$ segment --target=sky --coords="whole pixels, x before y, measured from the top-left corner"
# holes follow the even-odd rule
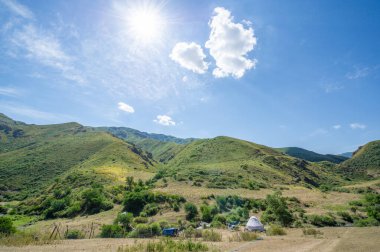
[[[66,1],[0,0],[0,112],[16,120],[37,124],[48,124],[75,121],[88,126],[125,126],[143,131],[173,135],[179,137],[209,138],[221,135],[239,138],[274,147],[296,146],[322,153],[340,153],[354,150],[367,142],[380,139],[380,14],[380,1],[333,1],[329,0],[311,1],[298,0],[290,1],[271,0],[265,1],[181,1],[177,0],[105,1],[90,0]]]

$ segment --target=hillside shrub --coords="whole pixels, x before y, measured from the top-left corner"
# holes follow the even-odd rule
[[[294,218],[290,212],[287,205],[285,198],[281,197],[281,193],[275,193],[271,195],[267,195],[266,199],[267,205],[266,209],[263,214],[261,218],[264,223],[278,223],[284,226],[290,226],[294,220]]]
[[[190,221],[194,219],[198,214],[198,210],[195,204],[189,202],[185,204],[186,220],[189,220]]]
[[[74,229],[72,230],[67,230],[69,231],[65,234],[65,238],[68,239],[82,239],[84,238],[84,234],[79,230]]]
[[[108,210],[112,208],[113,208],[113,204],[111,202],[107,201],[103,191],[102,188],[93,188],[83,191],[82,196],[82,208],[84,213],[91,214],[99,213],[99,212]]]
[[[341,216],[344,221],[351,223],[353,223],[353,221],[354,221],[352,217],[348,212],[344,211],[340,211],[336,213],[340,216]]]
[[[11,219],[8,217],[4,216],[0,216],[0,237],[2,236],[6,236],[12,234],[16,232],[16,230]]]
[[[280,226],[275,224],[271,224],[266,233],[267,235],[272,236],[277,236],[286,235],[286,231]]]
[[[326,215],[314,215],[316,214],[307,216],[307,218],[310,222],[313,225],[318,227],[331,226],[337,226],[337,222],[336,221],[332,216]]]
[[[123,237],[125,233],[121,226],[113,224],[114,225],[104,225],[101,227],[101,231],[100,236],[103,238],[121,238]]]
[[[129,233],[128,237],[133,238],[147,238],[161,235],[161,228],[159,224],[157,223],[152,223],[150,224],[138,224],[133,231]]]
[[[200,209],[201,213],[201,217],[202,221],[207,222],[211,222],[216,214],[218,214],[219,211],[217,207],[213,205],[214,206],[202,205],[201,205]]]
[[[127,232],[131,230],[131,226],[133,219],[133,214],[125,212],[121,213],[120,212],[114,222],[114,224],[116,224],[120,225],[123,229],[123,230]]]

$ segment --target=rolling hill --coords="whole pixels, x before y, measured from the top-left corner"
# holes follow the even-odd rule
[[[352,158],[349,159],[342,163],[338,167],[338,171],[342,173],[343,175],[348,177],[352,179],[365,178],[365,179],[377,177],[380,175],[380,140],[370,142],[365,145],[358,148],[353,154]]]
[[[160,134],[148,133],[125,127],[99,127],[94,130],[108,132],[117,137],[131,143],[135,144],[139,148],[151,154],[154,159],[162,163],[167,163],[171,159],[187,144],[197,139],[194,138],[186,138],[186,139]]]
[[[172,159],[168,162],[164,173],[178,181],[186,181],[197,186],[203,186],[215,188],[235,188],[242,187],[255,189],[261,187],[270,187],[274,184],[303,184],[309,186],[317,186],[324,183],[336,183],[340,180],[328,170],[317,164],[312,163],[283,154],[271,148],[245,141],[228,137],[218,137],[211,139],[205,139],[194,141],[187,145]]]
[[[119,139],[108,133],[95,131],[76,123],[70,123],[51,125],[30,125],[14,121],[0,113],[0,197],[4,199],[22,199],[39,194],[45,189],[54,184],[59,179],[64,179],[73,173],[89,176],[99,181],[104,185],[112,185],[115,181],[124,180],[127,173],[138,171],[151,174],[155,171],[155,162],[144,152],[133,145]],[[78,183],[78,186],[86,187],[87,185]]]
[[[296,147],[287,147],[283,148],[277,148],[275,149],[290,156],[302,159],[313,162],[327,161],[338,164],[348,159],[350,157],[345,157],[341,155],[337,155],[327,154],[325,155],[304,149]]]

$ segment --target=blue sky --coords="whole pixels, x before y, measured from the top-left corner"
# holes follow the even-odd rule
[[[181,137],[212,137],[224,135],[240,138],[274,147],[297,146],[323,153],[338,153],[355,150],[359,145],[380,138],[380,49],[380,1],[153,1],[22,1],[0,0],[0,111],[15,119],[29,123],[46,124],[74,121],[91,126],[124,126],[150,132],[169,134]]]

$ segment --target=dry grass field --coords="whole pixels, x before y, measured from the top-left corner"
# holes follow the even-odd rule
[[[378,252],[380,247],[380,227],[361,228],[351,227],[341,227],[337,228],[322,228],[318,229],[324,234],[317,237],[303,235],[302,229],[288,229],[286,236],[270,236],[262,235],[262,240],[258,240],[250,242],[229,242],[229,237],[233,233],[226,230],[217,230],[223,234],[223,240],[220,242],[207,242],[211,251],[217,251],[246,252],[253,251],[257,252],[272,251],[291,252],[295,251],[300,252],[312,252],[321,251],[328,252],[332,251],[353,252]],[[58,241],[53,244],[37,246],[13,247],[0,247],[0,251],[8,252],[19,251],[41,252],[48,251],[53,251],[57,252],[64,251],[116,251],[121,248],[141,243],[145,243],[153,240],[145,239],[84,239],[82,240],[66,240]]]

